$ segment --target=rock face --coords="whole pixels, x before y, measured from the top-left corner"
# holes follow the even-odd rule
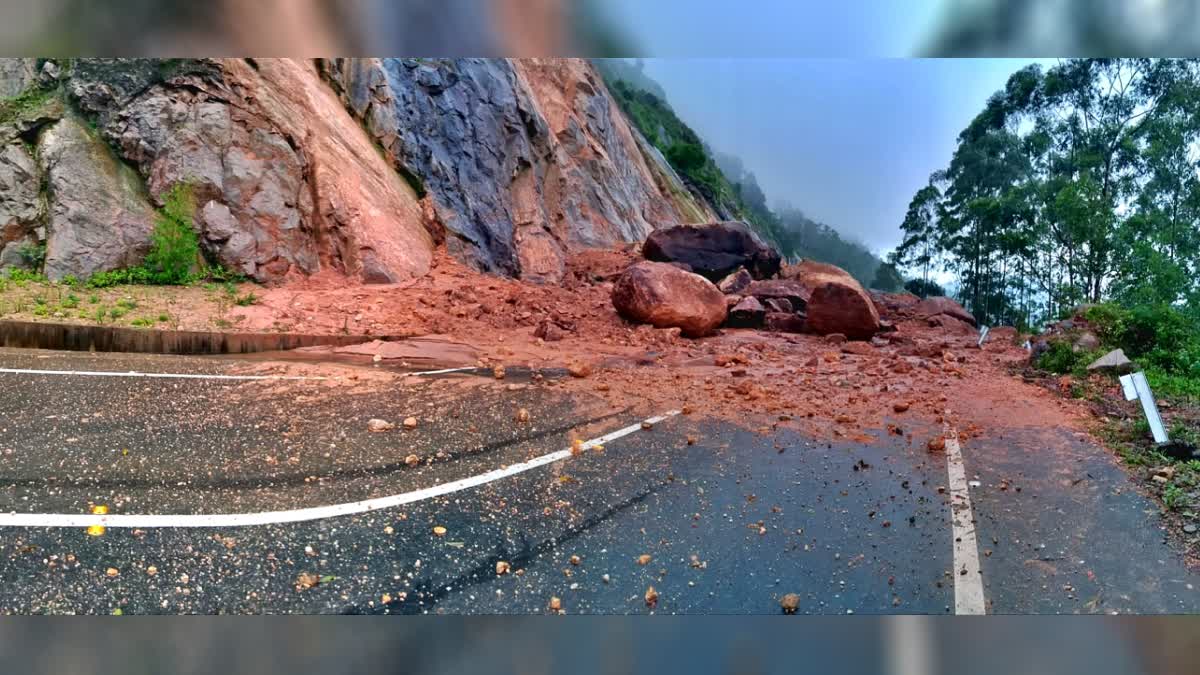
[[[957,302],[944,296],[932,296],[921,301],[915,306],[914,311],[918,316],[927,317],[943,314],[956,318],[973,326],[978,326],[975,317],[967,311]]]
[[[667,264],[644,261],[632,265],[617,279],[612,292],[612,302],[618,313],[626,319],[641,323],[647,323],[659,328],[679,327],[685,336],[698,337],[709,334],[726,319],[726,298],[715,286],[702,276],[686,272]]]
[[[694,200],[659,155],[629,126],[588,61],[577,59],[484,60],[354,59],[74,59],[69,61],[5,59],[0,60],[0,96],[29,92],[31,87],[59,102],[57,113],[32,123],[0,122],[0,254],[12,261],[15,247],[55,238],[61,251],[73,234],[35,233],[50,224],[41,166],[28,181],[29,155],[22,147],[63,116],[63,105],[78,111],[122,165],[134,166],[150,205],[159,207],[174,184],[189,183],[197,199],[196,227],[207,257],[262,282],[282,282],[299,275],[331,274],[366,283],[400,282],[428,272],[436,245],[444,240],[450,253],[483,270],[553,282],[564,276],[564,254],[575,249],[639,241],[655,227],[713,218],[712,209]],[[138,261],[145,250],[139,228],[110,237],[109,245],[129,244],[127,254],[98,253],[77,267],[80,273]],[[117,183],[100,179],[89,194],[101,210],[126,201],[125,189],[103,197],[96,192]],[[65,271],[60,255],[51,270]]]
[[[118,160],[104,142],[94,137],[82,122],[69,115],[42,133],[38,146],[38,154],[48,178],[49,215],[45,267],[47,277],[58,280],[70,275],[83,280],[99,271],[136,264],[149,248],[154,215],[137,174]]]
[[[726,221],[702,225],[684,225],[659,229],[650,234],[643,245],[643,254],[646,259],[661,262],[677,262],[686,264],[699,274],[716,283],[742,266],[754,279],[767,279],[780,271],[781,258],[775,250],[765,243],[744,223],[736,221]]]
[[[575,59],[337,59],[323,62],[323,72],[386,154],[395,169],[412,180],[420,193],[428,193],[438,225],[444,228],[449,252],[481,269],[542,281],[556,281],[562,277],[564,254],[571,249],[642,240],[658,223],[686,223],[686,217],[659,188],[656,175],[629,126],[609,96],[599,76],[586,61]]]
[[[40,222],[43,215],[43,207],[39,192],[41,172],[34,159],[18,141],[0,147],[0,266],[24,266],[25,262],[19,253],[23,247],[37,245],[32,231]]]
[[[855,279],[843,270],[831,265],[806,261],[789,270],[789,276],[800,285],[810,290],[806,311],[806,329],[819,334],[842,333],[849,339],[860,340],[868,339],[880,330],[880,319],[872,299]]]
[[[426,273],[432,258],[432,244],[416,195],[381,157],[371,141],[322,80],[311,62],[286,59],[225,59],[166,63],[154,60],[83,59],[73,62],[65,87],[81,109],[97,118],[103,136],[141,172],[156,203],[175,183],[192,183],[199,208],[196,221],[204,246],[219,262],[262,281],[280,281],[290,274],[314,274],[327,268],[365,282],[396,282]]]

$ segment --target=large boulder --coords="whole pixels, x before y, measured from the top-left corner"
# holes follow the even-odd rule
[[[806,309],[806,330],[820,334],[842,333],[849,339],[867,340],[880,330],[880,317],[872,299],[858,282],[850,275],[836,266],[809,261],[805,261],[800,264],[789,268],[786,273],[794,281],[810,291]]]
[[[913,310],[921,301],[919,297],[913,294],[905,292],[901,293],[893,293],[881,291],[870,290],[869,294],[876,306],[877,310],[881,317],[892,319],[909,318]]]
[[[955,316],[948,314],[937,314],[927,318],[926,321],[930,327],[941,329],[943,332],[954,335],[973,335],[978,332],[976,328],[970,324]]]
[[[702,276],[683,271],[669,264],[644,261],[629,267],[615,282],[611,298],[616,311],[625,319],[662,328],[679,327],[685,336],[697,337],[709,334],[724,322],[727,313],[726,298],[716,286]]]
[[[926,318],[941,314],[948,315],[974,326],[978,325],[975,317],[958,303],[950,298],[942,296],[935,296],[924,299],[914,308],[915,313],[921,317]]]
[[[696,272],[715,283],[743,266],[755,279],[766,279],[778,273],[781,265],[780,255],[753,232],[747,224],[737,221],[725,221],[701,225],[682,225],[656,230],[648,236],[643,246],[643,255],[648,260],[660,262],[679,262],[689,265]]]
[[[1109,352],[1103,356],[1097,359],[1087,366],[1087,371],[1108,371],[1120,373],[1125,373],[1129,372],[1134,368],[1134,364],[1129,360],[1122,349],[1117,349]]]

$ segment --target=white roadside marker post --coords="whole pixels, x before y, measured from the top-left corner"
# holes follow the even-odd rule
[[[1126,400],[1139,399],[1156,443],[1161,444],[1167,443],[1169,439],[1159,413],[1149,385],[1144,373],[1140,371],[1134,373],[1121,376],[1120,380]]]
[[[980,348],[985,341],[989,331],[989,326],[982,326],[978,343],[978,345]]]

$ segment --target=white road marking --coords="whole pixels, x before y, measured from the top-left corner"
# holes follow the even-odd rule
[[[0,373],[42,375],[76,376],[124,377],[230,380],[319,380],[342,379],[338,377],[316,376],[255,375],[236,375],[181,373],[164,373],[129,371],[83,371],[0,368]],[[418,376],[442,374],[477,369],[474,367],[462,367],[407,373],[402,374]]]
[[[948,469],[953,540],[953,571],[955,595],[955,613],[961,615],[982,615],[986,612],[976,532],[965,469],[956,431],[946,421],[945,426],[945,447]]]
[[[197,528],[204,527],[221,528],[269,525],[310,521],[340,516],[360,514],[417,502],[473,488],[562,460],[573,455],[569,448],[537,457],[531,460],[455,481],[396,495],[325,506],[270,512],[223,514],[105,514],[8,513],[0,515],[0,527],[54,527],[85,528],[95,525],[118,528]],[[607,443],[642,429],[643,421],[639,422],[583,443],[584,450]],[[677,409],[644,421],[655,424],[678,414]]]
[[[416,373],[407,373],[410,375],[432,375],[473,370],[477,370],[477,367],[458,367],[456,368],[450,368],[435,370],[415,372]]]

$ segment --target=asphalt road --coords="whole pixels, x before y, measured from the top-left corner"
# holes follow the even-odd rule
[[[391,386],[334,387],[323,381],[126,377],[0,371],[0,576],[0,611],[7,613],[544,613],[554,597],[566,613],[774,614],[784,593],[799,595],[799,614],[954,613],[956,584],[967,584],[954,558],[946,459],[883,433],[871,444],[809,438],[782,428],[764,432],[679,414],[642,429],[639,421],[670,411],[619,409],[514,375],[500,383],[471,372],[408,377]],[[1012,437],[965,445],[966,474],[981,479],[971,490],[988,613],[1162,613],[1198,611],[1197,579],[1159,527],[1155,509],[1102,450],[1074,438],[1072,463],[1064,474],[1062,457],[1034,451],[1047,440],[1015,432]],[[231,375],[245,372],[246,360],[0,350],[0,369]],[[93,535],[72,520],[103,504],[115,516],[169,516]],[[574,438],[593,439],[615,432],[621,435],[575,455],[564,451]],[[372,434],[366,420],[377,417],[398,423],[395,430]],[[531,412],[528,424],[514,421],[518,407]],[[412,415],[418,428],[405,431],[398,422]]]

